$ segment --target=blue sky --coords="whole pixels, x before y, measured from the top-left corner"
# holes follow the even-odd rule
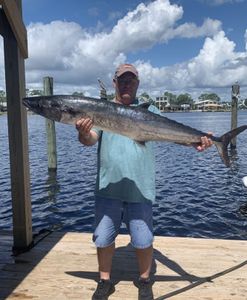
[[[81,91],[91,96],[98,96],[97,78],[101,77],[109,92],[112,92],[111,80],[115,67],[121,62],[130,62],[137,66],[141,78],[140,92],[146,91],[153,97],[169,91],[177,94],[187,92],[195,98],[204,92],[217,92],[224,101],[230,99],[230,87],[236,80],[240,83],[242,97],[247,97],[247,20],[246,16],[247,8],[247,0],[166,0],[144,1],[131,0],[89,1],[72,0],[68,1],[40,0],[23,0],[23,18],[28,30],[29,58],[26,62],[26,79],[28,88],[40,88],[43,76],[54,76],[56,93],[70,93],[76,90]],[[0,74],[0,88],[3,81]]]

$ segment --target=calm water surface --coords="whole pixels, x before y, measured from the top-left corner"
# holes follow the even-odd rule
[[[238,136],[237,145],[237,153],[231,153],[234,162],[232,168],[226,168],[219,158],[216,148],[212,147],[204,153],[197,153],[193,148],[167,143],[157,143],[155,147],[156,153],[156,172],[157,200],[154,206],[154,229],[156,235],[183,236],[234,239],[247,239],[247,190],[242,183],[242,177],[247,175],[247,131]],[[77,140],[77,133],[73,126],[56,123],[58,165],[57,175],[47,173],[47,162],[45,124],[44,118],[34,115],[28,115],[29,133],[29,150],[33,220],[33,228],[36,233],[41,229],[52,229],[91,232],[94,218],[93,192],[96,173],[96,147],[83,147]],[[0,118],[0,150],[1,156],[0,171],[0,229],[11,229],[12,225],[11,197],[7,124],[7,116],[3,114]],[[230,113],[170,113],[165,116],[204,131],[213,131],[215,135],[221,135],[230,129]],[[247,111],[240,111],[238,125],[247,124]],[[123,226],[122,233],[127,232]]]

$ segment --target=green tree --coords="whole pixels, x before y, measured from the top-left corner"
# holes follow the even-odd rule
[[[200,95],[198,99],[203,100],[212,100],[218,102],[220,102],[220,97],[215,93],[204,93]]]
[[[150,104],[155,105],[155,100],[150,97],[148,101]]]
[[[115,93],[111,93],[113,94],[107,94],[107,99],[108,101],[112,101],[115,97]]]
[[[5,102],[6,100],[6,95],[5,91],[1,90],[0,91],[0,101],[1,101]]]
[[[5,91],[1,90],[0,91],[0,111],[4,109],[5,106],[6,108],[6,95]]]
[[[151,104],[155,104],[155,102],[150,96],[147,92],[144,92],[138,96],[139,99],[143,99],[142,100],[147,102]]]
[[[79,92],[77,91],[72,94],[74,96],[84,96],[84,93],[83,92]]]
[[[35,89],[29,90],[31,89],[26,89],[26,93],[30,96],[42,96],[43,95],[43,91],[39,89]]]
[[[143,98],[144,98],[148,100],[150,99],[150,95],[149,97],[148,93],[144,92],[138,97]]]
[[[176,95],[171,93],[167,91],[164,93],[164,97],[165,95],[170,103],[171,104],[176,104],[177,95],[176,97]]]
[[[186,93],[184,94],[180,94],[177,98],[176,100],[176,104],[180,105],[183,104],[188,104],[192,105],[193,104],[193,100],[190,94]]]

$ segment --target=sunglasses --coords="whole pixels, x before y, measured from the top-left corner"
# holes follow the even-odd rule
[[[138,83],[138,79],[136,78],[123,78],[125,79],[118,78],[117,81],[119,85],[133,85],[137,83]]]

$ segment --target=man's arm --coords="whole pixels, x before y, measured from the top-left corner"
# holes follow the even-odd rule
[[[84,145],[89,146],[96,144],[99,138],[98,134],[93,130],[92,129],[93,125],[93,121],[89,118],[82,118],[76,122],[76,128],[78,131],[78,138],[80,142]]]

